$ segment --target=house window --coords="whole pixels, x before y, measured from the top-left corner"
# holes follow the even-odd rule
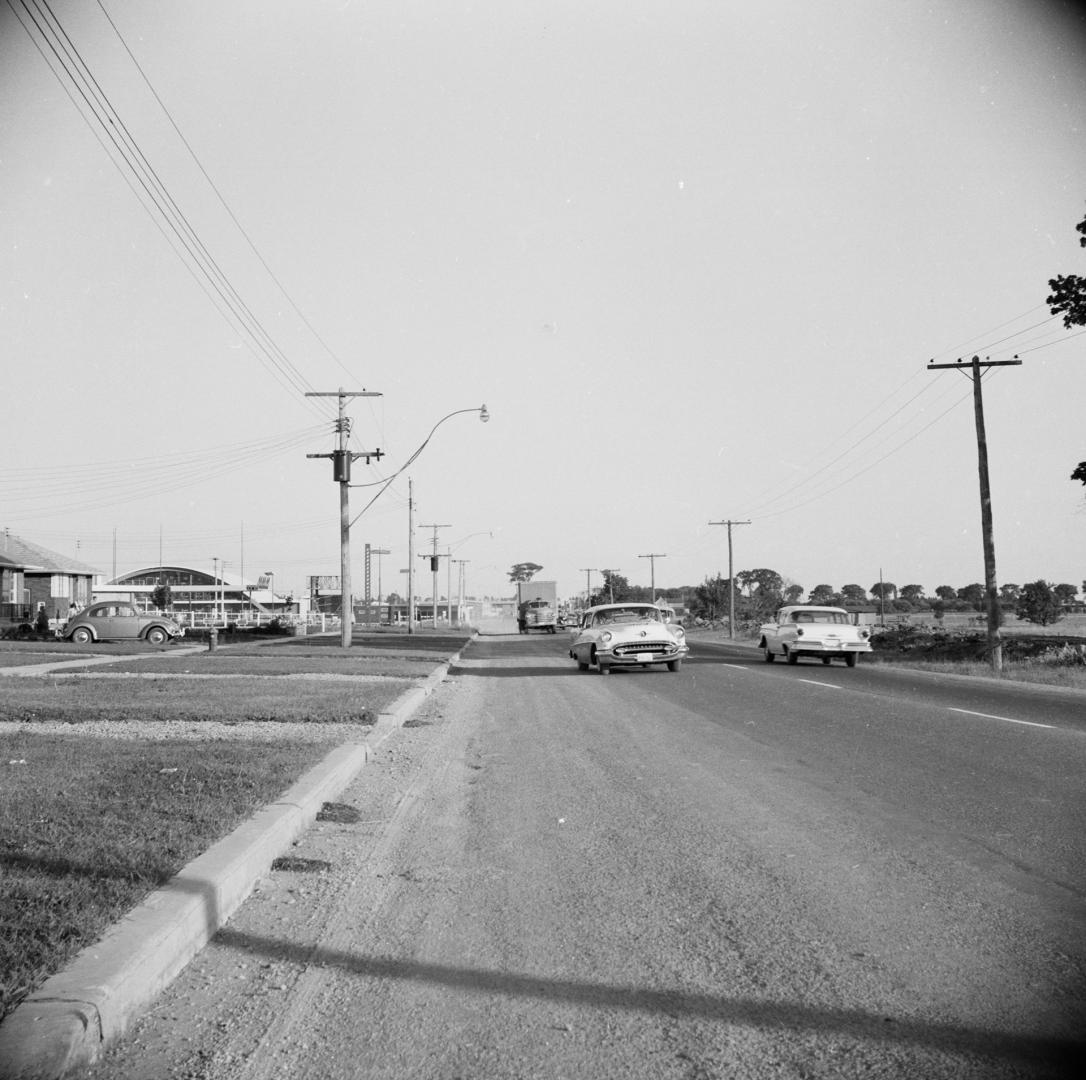
[[[55,598],[65,598],[70,596],[70,584],[71,580],[69,575],[51,574],[50,591],[51,596]]]

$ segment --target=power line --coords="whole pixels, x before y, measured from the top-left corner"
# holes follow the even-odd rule
[[[134,66],[188,153],[222,206],[260,263],[303,323],[326,352],[346,374],[353,375],[322,337],[299,307],[259,250],[209,174],[145,72],[101,0],[97,0],[98,5]]]
[[[295,395],[304,392],[310,384],[276,343],[234,287],[202,241],[142,151],[46,0],[20,0],[26,19],[17,11],[14,0],[8,0],[8,5],[115,167],[192,275],[220,312],[224,313],[207,288],[214,291],[255,348],[259,359],[266,360],[274,377]],[[44,44],[70,83],[66,83],[43,48]],[[97,124],[118,156],[113,154],[93,124]],[[176,237],[177,245],[168,238],[167,228]],[[29,29],[27,18],[37,31],[38,37]],[[72,89],[86,106],[81,109]],[[139,195],[140,188],[155,210]]]

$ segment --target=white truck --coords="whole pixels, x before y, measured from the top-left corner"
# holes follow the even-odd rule
[[[802,605],[781,607],[773,620],[760,626],[759,643],[766,662],[773,662],[778,655],[783,656],[789,664],[796,664],[802,655],[820,659],[827,665],[834,659],[843,659],[849,668],[856,665],[859,654],[872,652],[869,629],[855,625],[849,613],[842,608]]]
[[[519,633],[526,634],[533,630],[556,633],[558,617],[557,590],[555,581],[530,581],[517,583],[517,620]]]

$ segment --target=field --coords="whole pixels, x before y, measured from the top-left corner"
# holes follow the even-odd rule
[[[343,649],[326,638],[292,639],[269,646],[246,644],[221,649],[102,645],[81,649],[65,643],[0,642],[0,668],[23,668],[60,661],[76,665],[35,675],[0,675],[0,915],[0,1017],[183,866],[283,792],[336,745],[364,741],[378,716],[462,647],[467,635],[387,636]]]

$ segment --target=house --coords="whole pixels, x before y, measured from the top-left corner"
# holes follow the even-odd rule
[[[0,536],[0,621],[32,621],[42,607],[50,618],[59,619],[67,618],[70,605],[83,606],[90,602],[95,578],[102,576],[95,569],[74,559],[25,540],[5,529]]]

